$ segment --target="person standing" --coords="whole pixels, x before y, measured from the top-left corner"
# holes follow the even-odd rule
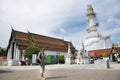
[[[44,78],[45,68],[45,62],[44,61],[45,57],[44,53],[44,49],[43,47],[38,56],[38,58],[40,62],[39,61],[40,67],[40,73],[41,75],[40,74],[41,78]]]

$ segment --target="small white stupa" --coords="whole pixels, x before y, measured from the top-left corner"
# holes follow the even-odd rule
[[[81,63],[84,64],[88,64],[89,62],[89,58],[87,50],[86,51],[85,46],[81,37],[81,48],[79,52],[79,53],[81,56]]]

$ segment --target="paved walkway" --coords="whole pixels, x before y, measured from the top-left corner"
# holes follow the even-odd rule
[[[106,64],[107,63],[96,63],[94,64],[84,64],[80,65],[74,64],[70,65],[62,64],[48,65],[46,65],[46,69],[49,69],[47,70],[52,69],[101,69],[99,70],[103,69],[101,70],[107,69]],[[19,70],[26,70],[39,69],[39,66],[0,66],[0,68],[8,69]],[[119,70],[120,68],[120,64],[114,63],[110,63],[110,69],[113,70]]]
[[[109,69],[106,68],[105,65],[90,64],[80,65],[65,65],[59,64],[57,65],[48,65],[46,66],[46,70],[45,77],[46,75],[46,80],[120,80],[120,64],[111,64],[111,68]],[[39,66],[0,66],[0,80],[41,80],[39,74],[40,76],[39,70]]]

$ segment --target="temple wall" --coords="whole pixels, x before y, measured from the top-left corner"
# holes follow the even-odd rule
[[[16,44],[15,42],[14,44],[12,43],[11,42],[10,47],[8,50],[7,56],[8,62],[8,66],[15,66],[19,64],[19,56],[20,52],[17,45]],[[14,47],[14,48],[11,47],[15,46]],[[13,59],[12,57],[13,55]],[[12,51],[12,49],[13,49],[13,50]],[[12,52],[13,52],[13,53],[12,54]]]
[[[12,58],[12,44],[10,44],[10,48],[8,49],[7,58],[8,60]]]
[[[11,41],[10,48],[9,47],[7,57],[8,61],[8,66],[15,66],[19,65],[19,61],[21,60],[24,61],[25,60],[24,53],[25,50],[19,49],[19,46],[14,42],[13,44]],[[45,51],[45,53],[44,51],[45,55],[64,55],[64,58],[66,58],[67,52],[51,51]],[[36,58],[35,60],[32,62],[35,62]]]

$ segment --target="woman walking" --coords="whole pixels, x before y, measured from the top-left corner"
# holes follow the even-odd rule
[[[42,48],[42,49],[38,55],[39,62],[40,66],[40,74],[41,78],[44,78],[45,68],[45,62],[44,61],[45,57],[44,52],[44,48]]]

